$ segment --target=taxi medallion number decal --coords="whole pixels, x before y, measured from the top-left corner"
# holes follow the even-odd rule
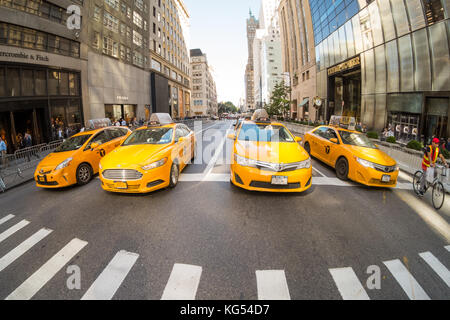
[[[326,154],[329,154],[331,150],[330,146],[326,146],[325,149]]]

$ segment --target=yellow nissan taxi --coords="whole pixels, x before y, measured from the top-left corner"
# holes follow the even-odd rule
[[[267,112],[262,109],[255,111],[252,120],[243,122],[234,134],[230,134],[227,138],[234,140],[231,161],[231,183],[239,187],[252,191],[275,192],[303,192],[311,187],[312,177],[312,166],[310,156],[299,143],[302,138],[294,136],[283,124],[270,121]]]
[[[151,116],[150,125],[139,128],[135,131],[123,142],[121,146],[103,158],[100,164],[100,177],[103,189],[110,192],[123,193],[147,193],[167,187],[173,188],[177,185],[180,173],[195,156],[196,141],[194,133],[186,125],[173,123],[169,114],[155,114]]]
[[[366,135],[354,130],[354,118],[341,117],[333,116],[329,126],[321,126],[305,134],[304,141],[304,148],[312,156],[332,167],[335,168],[337,177],[342,180],[351,180],[368,186],[396,188],[399,171],[396,161],[378,148]]]
[[[58,188],[70,186],[75,184],[82,185],[87,184],[98,171],[99,165],[101,158],[112,151],[117,147],[131,134],[131,130],[125,127],[104,127],[79,133],[64,141],[55,151],[44,158],[38,165],[34,175],[37,187],[48,188]]]

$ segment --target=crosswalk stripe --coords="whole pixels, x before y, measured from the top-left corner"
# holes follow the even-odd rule
[[[16,232],[18,231],[30,223],[30,222],[26,220],[23,220],[11,227],[2,233],[0,235],[0,242],[4,241],[6,239]]]
[[[449,251],[450,253],[450,245],[445,247],[447,251]]]
[[[57,272],[61,269],[81,250],[89,243],[78,239],[73,239],[63,248],[51,258],[23,283],[8,296],[5,300],[29,300],[51,279],[55,276]]]
[[[10,214],[0,219],[0,225],[6,222],[15,217],[14,215]]]
[[[4,256],[0,260],[0,271],[2,271],[12,263],[26,252],[52,232],[52,230],[48,229],[41,229],[23,242]]]
[[[256,271],[257,285],[258,296],[258,300],[291,300],[287,283],[284,270],[265,270],[261,271]]]
[[[343,299],[346,300],[370,300],[370,299],[361,283],[358,279],[353,269],[349,267],[348,268],[344,268],[328,269],[331,274]]]
[[[195,300],[196,293],[198,288],[202,271],[201,267],[197,266],[181,264],[175,264],[173,268],[167,284],[164,290],[161,300]]]
[[[420,253],[419,256],[430,266],[447,285],[449,288],[450,286],[450,272],[433,254],[429,252],[424,252],[426,253]]]
[[[123,251],[118,252],[108,265],[94,282],[81,299],[82,300],[108,300],[112,299],[114,295],[124,280],[140,255],[129,252],[121,250]]]
[[[410,300],[430,300],[430,298],[408,270],[402,263],[399,259],[383,262],[408,296]]]

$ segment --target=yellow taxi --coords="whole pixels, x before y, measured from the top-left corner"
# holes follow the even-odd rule
[[[285,126],[280,123],[270,121],[267,112],[263,109],[255,111],[251,121],[243,121],[235,133],[227,136],[234,141],[233,145],[231,163],[231,183],[241,188],[253,191],[274,192],[303,192],[311,187],[312,179],[312,166],[310,156],[299,143],[302,139],[293,135]]]
[[[332,116],[329,126],[320,126],[305,134],[304,141],[304,148],[312,156],[332,167],[335,168],[337,177],[342,180],[351,180],[368,186],[396,188],[399,171],[396,161],[382,151],[365,135],[354,130],[354,118]]]
[[[100,177],[103,189],[110,192],[123,193],[147,193],[167,187],[173,188],[177,185],[180,173],[195,156],[196,143],[195,134],[186,125],[173,123],[169,114],[155,114],[151,116],[149,125],[140,128],[135,131],[123,142],[121,146],[102,159],[100,165]]]
[[[34,175],[37,187],[48,188],[58,188],[65,187],[77,184],[82,185],[87,184],[98,171],[101,158],[112,151],[117,147],[131,134],[131,130],[125,127],[104,127],[79,133],[64,141],[55,151],[44,158],[38,165]]]

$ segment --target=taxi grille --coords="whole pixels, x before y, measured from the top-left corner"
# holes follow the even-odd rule
[[[250,187],[258,188],[271,189],[298,189],[301,187],[300,183],[290,183],[287,185],[274,185],[269,182],[253,181],[250,183]]]
[[[396,166],[385,166],[377,164],[373,163],[375,164],[373,164],[376,170],[379,171],[386,173],[391,173],[395,171],[396,170]]]
[[[129,181],[138,180],[142,178],[143,174],[136,170],[124,169],[114,169],[110,170],[106,170],[102,173],[104,178],[109,180],[120,181]]]

